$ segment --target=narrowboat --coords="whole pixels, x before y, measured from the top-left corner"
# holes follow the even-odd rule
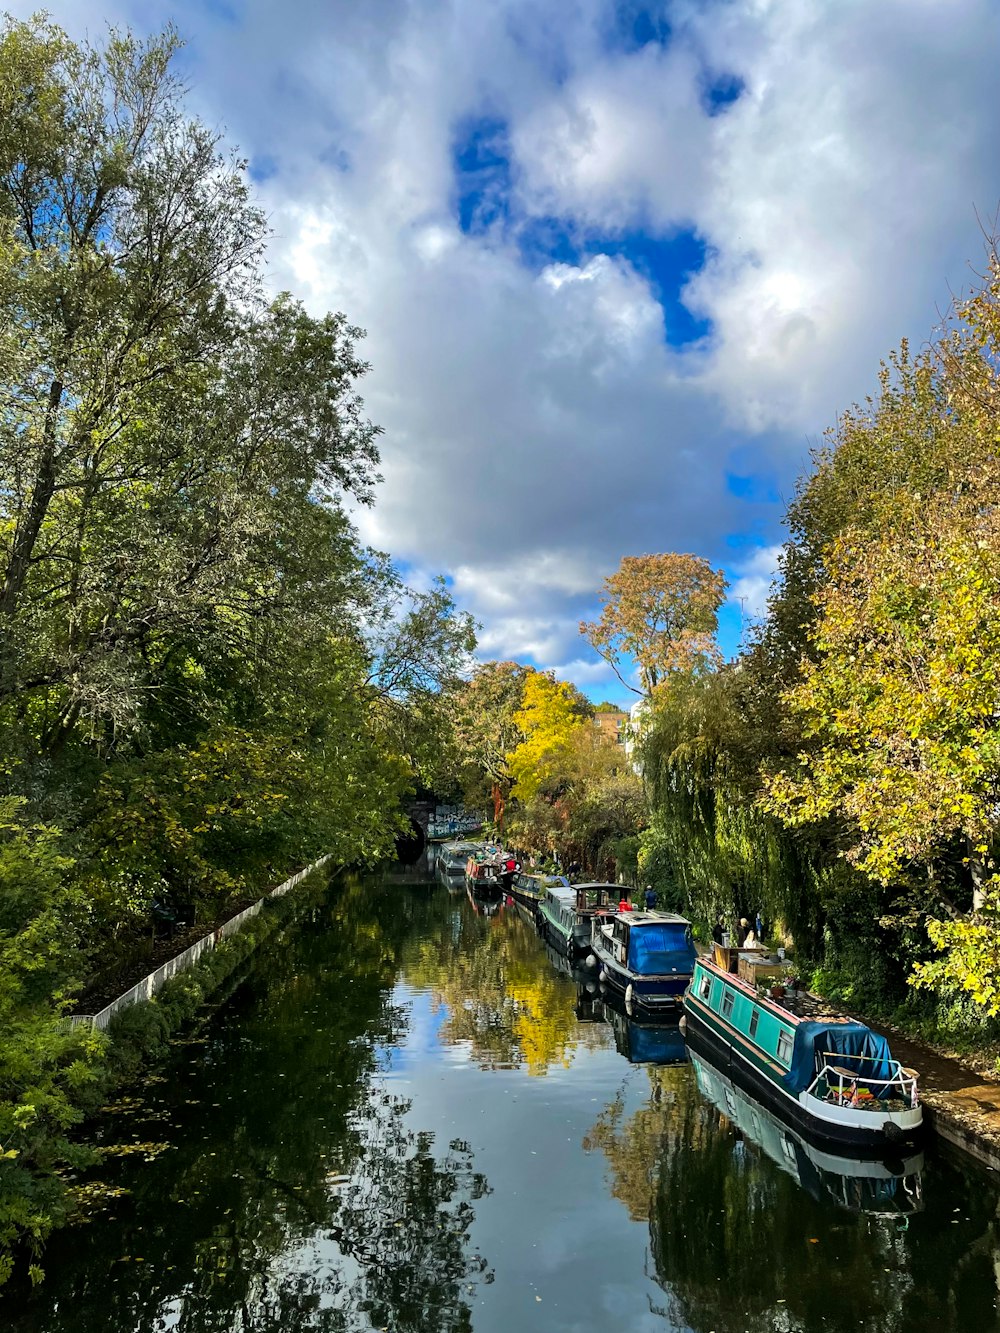
[[[466,863],[466,880],[479,893],[498,895],[505,891],[513,875],[514,859],[498,848],[487,848],[471,854]]]
[[[619,912],[593,923],[592,949],[600,969],[600,976],[607,986],[623,995],[627,1006],[642,1006],[652,1011],[678,1007],[691,980],[696,958],[690,923],[679,915],[656,911]]]
[[[508,891],[515,900],[530,911],[533,919],[537,922],[540,904],[547,888],[554,886],[569,887],[569,880],[563,876],[538,874],[521,871],[514,874]]]
[[[692,1052],[689,1056],[699,1091],[741,1132],[745,1140],[756,1145],[781,1169],[817,1200],[829,1199],[842,1208],[876,1217],[902,1217],[923,1209],[922,1181],[923,1155],[920,1151],[882,1161],[816,1147],[733,1083],[705,1057]]]
[[[590,953],[591,923],[595,918],[611,911],[620,891],[616,885],[598,883],[588,883],[572,886],[555,885],[547,887],[539,904],[539,931],[545,941],[571,958]]]
[[[464,877],[468,858],[474,848],[473,844],[466,843],[452,844],[442,844],[436,848],[435,867],[439,877],[446,882],[451,879],[459,879]]]
[[[762,994],[748,982],[704,957],[698,959],[684,1004],[687,1042],[711,1058],[734,1083],[740,1083],[807,1137],[869,1151],[894,1152],[919,1139],[923,1118],[917,1090],[917,1074],[892,1058],[886,1039],[861,1023],[839,1015],[799,1016],[786,1004]]]

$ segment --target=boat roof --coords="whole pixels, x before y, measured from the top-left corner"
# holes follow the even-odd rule
[[[618,894],[620,888],[616,885],[598,882],[570,884],[563,878],[561,878],[555,883],[546,884],[546,888],[561,900],[566,902],[575,904],[581,893],[601,891],[609,891],[609,896]]]
[[[651,910],[647,911],[632,910],[618,914],[624,919],[627,919],[631,925],[670,924],[679,924],[690,926],[690,921],[679,914]]]
[[[848,1023],[860,1022],[846,1014],[824,1013],[797,1014],[791,1008],[768,996],[759,994],[756,987],[734,973],[728,972],[707,955],[702,955],[695,962],[721,977],[727,982],[792,1025],[797,1025],[805,1021],[816,1021],[825,1024]]]

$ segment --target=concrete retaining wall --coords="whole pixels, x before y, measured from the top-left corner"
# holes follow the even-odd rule
[[[114,1014],[135,1003],[150,1000],[170,978],[192,966],[207,951],[213,949],[218,942],[236,933],[246,921],[260,912],[263,902],[270,898],[282,896],[294,888],[308,876],[328,862],[330,858],[328,854],[298,872],[248,908],[228,920],[224,924],[157,968],[122,995],[118,997],[95,1015],[74,1015],[69,1018],[71,1025],[87,1024],[96,1029],[105,1030]]]

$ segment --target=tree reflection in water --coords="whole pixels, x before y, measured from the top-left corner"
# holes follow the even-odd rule
[[[396,1096],[380,1074],[379,1052],[405,1037],[407,1012],[390,1001],[401,953],[411,933],[447,930],[453,915],[446,895],[383,894],[362,883],[349,883],[316,909],[311,923],[269,943],[205,1038],[180,1043],[163,1081],[151,1080],[147,1099],[137,1111],[123,1110],[106,1121],[107,1140],[169,1140],[172,1149],[148,1165],[132,1155],[105,1169],[106,1179],[129,1190],[108,1215],[56,1237],[46,1253],[47,1282],[35,1292],[6,1294],[0,1320],[6,1333],[137,1333],[164,1329],[187,1333],[348,1333],[375,1327],[406,1333],[461,1333],[471,1328],[470,1293],[491,1275],[469,1238],[474,1202],[490,1191],[466,1144],[454,1141],[445,1149],[408,1122],[409,1102]]]
[[[465,912],[451,920],[450,929],[438,930],[411,941],[403,952],[403,975],[410,986],[430,992],[436,1003],[447,1011],[439,1036],[447,1044],[469,1043],[473,1057],[484,1069],[525,1066],[530,1074],[542,1075],[554,1064],[569,1066],[578,1045],[605,1045],[608,1039],[603,1031],[576,1023],[576,987],[569,975],[562,976],[546,964],[538,934],[510,908],[489,921]]]

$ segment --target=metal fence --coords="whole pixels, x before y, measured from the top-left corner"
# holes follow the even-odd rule
[[[105,1030],[114,1014],[135,1003],[149,1000],[159,991],[166,981],[190,967],[207,951],[213,949],[218,942],[236,933],[252,917],[259,913],[265,899],[284,895],[329,861],[330,855],[325,855],[285,881],[252,905],[228,920],[224,924],[160,966],[96,1014],[69,1016],[70,1025],[87,1024],[96,1029]]]

